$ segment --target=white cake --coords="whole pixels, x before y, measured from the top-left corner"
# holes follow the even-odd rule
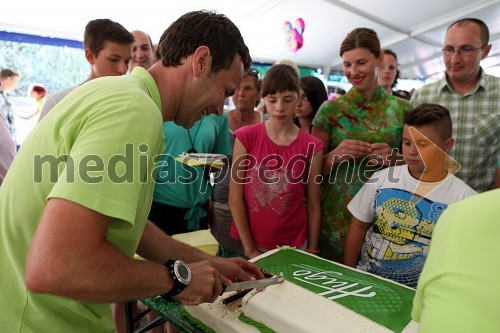
[[[346,308],[341,305],[326,298],[320,297],[305,289],[285,280],[282,284],[266,287],[264,291],[248,294],[243,301],[242,310],[245,315],[261,323],[277,332],[304,332],[327,333],[336,332],[340,333],[355,332],[391,332],[391,331]]]
[[[218,333],[232,333],[236,332],[249,333],[261,333],[258,329],[243,322],[238,319],[241,312],[241,301],[227,305],[221,303],[221,300],[229,296],[230,292],[222,295],[213,303],[204,303],[197,306],[185,306],[186,311],[192,316],[200,321],[205,325],[209,327]]]
[[[309,255],[300,251],[287,249],[279,253],[275,250],[258,257],[258,259],[271,258],[266,261],[262,260],[256,263],[265,266],[288,270],[287,280],[280,284],[268,286],[262,291],[252,290],[237,304],[225,305],[220,301],[234,293],[225,293],[212,304],[185,307],[189,314],[218,333],[249,332],[260,332],[256,328],[238,319],[241,313],[247,317],[277,332],[289,333],[298,332],[334,332],[338,333],[357,332],[401,332],[411,319],[409,315],[414,294],[414,290],[387,280]],[[348,308],[339,300],[347,300]],[[297,285],[297,280],[303,285]],[[396,325],[393,319],[398,319]]]
[[[220,297],[212,304],[203,304],[199,306],[186,306],[187,312],[218,333],[229,333],[240,332],[259,333],[258,329],[243,322],[238,319],[241,312],[246,316],[265,325],[275,331],[285,333],[304,332],[327,333],[336,332],[340,333],[355,332],[393,332],[342,306],[323,297],[319,297],[311,292],[292,283],[285,281],[281,284],[266,287],[263,291],[254,290],[245,296],[240,304],[225,305],[220,302],[232,293],[226,293]]]

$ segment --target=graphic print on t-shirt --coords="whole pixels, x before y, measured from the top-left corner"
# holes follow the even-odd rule
[[[288,191],[288,184],[286,171],[283,167],[277,170],[265,170],[264,165],[259,168],[255,168],[250,171],[250,175],[255,183],[253,187],[254,191],[249,201],[251,210],[257,212],[265,207],[269,207],[271,209],[277,214],[281,216],[285,213],[290,201],[293,200],[293,194]]]
[[[415,288],[427,255],[432,232],[439,217],[449,205],[439,202],[435,202],[426,198],[420,197],[411,192],[400,189],[386,188],[378,191],[375,197],[375,204],[374,208],[378,217],[374,224],[367,233],[359,264],[361,268],[370,272],[399,282]]]

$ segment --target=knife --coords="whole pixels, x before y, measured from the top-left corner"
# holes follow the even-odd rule
[[[224,286],[223,290],[221,294],[225,292],[250,289],[261,287],[265,287],[271,285],[282,283],[285,280],[283,275],[281,274],[270,278],[240,282],[235,282],[228,286]]]

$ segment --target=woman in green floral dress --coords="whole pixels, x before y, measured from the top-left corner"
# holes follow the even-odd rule
[[[358,28],[349,33],[341,45],[340,54],[343,60],[344,73],[353,86],[346,95],[336,99],[327,101],[321,106],[313,122],[313,134],[324,142],[323,174],[324,178],[321,194],[322,216],[319,248],[321,257],[342,262],[345,238],[351,217],[347,205],[373,172],[388,165],[396,160],[392,150],[400,147],[404,115],[412,109],[408,101],[389,95],[378,83],[377,74],[383,63],[383,57],[376,32],[366,28]],[[402,160],[398,154],[397,161]]]

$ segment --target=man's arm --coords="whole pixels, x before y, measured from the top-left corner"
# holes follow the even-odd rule
[[[209,260],[210,256],[199,250],[191,246],[175,240],[164,232],[152,222],[148,220],[147,222],[136,253],[147,260],[159,263],[163,263],[169,259],[176,259],[181,260],[187,263],[205,260]]]
[[[237,277],[241,280],[249,280],[252,276],[258,278],[264,278],[263,274],[257,266],[241,258],[221,258],[211,256],[193,247],[173,239],[150,221],[148,221],[144,230],[137,252],[141,256],[146,259],[160,263],[162,263],[169,259],[178,259],[190,263],[202,261],[208,261],[222,274],[226,277]],[[221,280],[224,285],[230,284],[230,281],[221,276]]]
[[[111,218],[73,202],[58,198],[49,199],[31,245],[26,264],[25,280],[28,288],[33,292],[53,294],[85,301],[100,302],[122,302],[134,299],[139,299],[165,293],[174,285],[166,268],[159,264],[134,260],[128,257],[105,239]]]
[[[346,236],[344,258],[344,264],[351,267],[356,267],[361,250],[365,240],[366,234],[372,224],[364,222],[354,217],[352,217]]]
[[[105,239],[111,218],[73,202],[64,199],[54,198],[49,200],[42,216],[28,255],[26,266],[25,279],[28,289],[33,292],[57,295],[90,302],[123,302],[155,296],[166,293],[174,284],[166,267],[162,264],[133,259],[126,256],[118,249]],[[208,301],[213,301],[220,293],[222,289],[221,283],[230,284],[229,280],[222,276],[210,260],[191,264],[192,283],[181,293],[176,298],[186,304],[197,304]]]

